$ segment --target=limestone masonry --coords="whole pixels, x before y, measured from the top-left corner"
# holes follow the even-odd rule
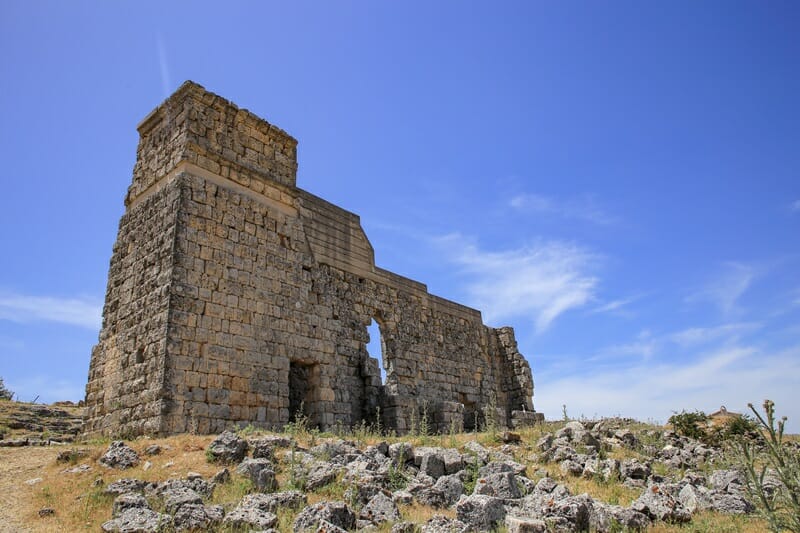
[[[296,140],[280,129],[194,83],[188,81],[140,123],[137,159],[110,265],[102,331],[92,354],[86,394],[85,434],[167,434],[183,432],[212,433],[241,424],[280,429],[302,411],[312,425],[325,429],[374,421],[379,411],[384,427],[406,432],[426,414],[431,430],[470,429],[481,423],[489,406],[496,406],[496,422],[511,426],[534,420],[531,370],[516,345],[513,329],[485,327],[478,311],[429,294],[426,286],[375,266],[373,250],[357,216],[296,187]],[[380,325],[385,385],[381,379],[379,362],[369,356],[367,327],[373,319]]]

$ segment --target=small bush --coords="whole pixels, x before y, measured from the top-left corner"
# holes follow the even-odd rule
[[[725,444],[727,442],[737,442],[740,438],[759,439],[760,435],[756,421],[751,417],[747,415],[733,417],[722,425],[708,429],[703,439],[706,443],[718,446]]]
[[[700,440],[704,439],[706,436],[705,426],[708,420],[708,416],[703,411],[687,412],[685,410],[680,413],[677,413],[670,417],[668,421],[677,433],[684,436]]]

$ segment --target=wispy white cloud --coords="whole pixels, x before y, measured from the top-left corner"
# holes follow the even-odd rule
[[[794,212],[800,212],[800,199],[798,199],[793,202],[790,207],[790,210]]]
[[[649,330],[643,330],[636,336],[635,340],[628,343],[611,345],[600,350],[598,354],[589,359],[593,361],[607,361],[611,359],[625,358],[642,359],[646,360],[652,357],[659,349],[661,343],[661,339],[654,337]]]
[[[46,296],[37,296],[13,294],[0,294],[0,320],[6,320],[23,323],[42,321],[54,322],[97,330],[101,327],[102,304],[95,299],[83,298],[61,298]]]
[[[169,96],[172,85],[171,84],[169,67],[167,57],[166,50],[162,36],[159,34],[157,37],[157,47],[159,64],[163,94],[165,98]]]
[[[526,193],[513,196],[508,203],[512,208],[521,212],[583,220],[589,222],[600,225],[611,225],[618,222],[618,218],[604,211],[591,196],[585,196],[564,200],[557,199],[552,197],[533,193]]]
[[[622,312],[624,308],[628,306],[641,298],[643,295],[636,295],[628,298],[613,300],[605,303],[596,307],[589,312],[593,313],[599,313]]]
[[[686,353],[687,349],[705,349],[714,344],[719,348],[733,346],[740,342],[746,334],[756,331],[762,327],[761,323],[751,322],[742,322],[738,323],[729,323],[708,327],[693,327],[670,333],[655,335],[648,329],[644,329],[628,342],[610,345],[599,349],[597,353],[588,360],[608,363],[615,360],[645,360],[658,356],[665,357],[675,353]]]
[[[452,234],[436,240],[451,261],[461,266],[463,272],[469,279],[466,287],[471,303],[484,312],[485,319],[490,323],[516,316],[527,316],[533,319],[537,332],[545,331],[557,317],[569,310],[583,306],[594,299],[599,279],[592,273],[598,260],[597,256],[578,246],[561,242],[544,242],[531,246],[496,252],[483,251],[471,241],[458,234]]]
[[[717,306],[723,314],[728,315],[737,310],[737,301],[748,289],[756,277],[756,269],[750,265],[734,262],[724,263],[722,270],[715,279],[706,286],[687,297],[686,301],[690,303],[707,302]]]
[[[754,322],[749,322],[745,323],[737,323],[725,324],[714,327],[698,327],[688,328],[670,335],[669,340],[680,346],[690,346],[703,344],[719,340],[724,340],[727,342],[738,341],[741,335],[754,331],[760,328],[761,324]]]
[[[797,400],[796,376],[800,375],[800,344],[776,351],[764,350],[754,346],[733,345],[696,355],[686,363],[652,360],[638,361],[626,367],[600,372],[555,376],[538,375],[534,400],[537,409],[545,413],[548,417],[557,418],[564,403],[571,415],[602,416],[620,415],[629,416],[643,420],[654,419],[664,422],[675,411],[700,409],[710,413],[722,404],[735,411],[744,412],[749,401],[759,406],[764,398],[775,400],[780,414],[789,416],[789,431],[794,432],[800,431],[800,404]]]

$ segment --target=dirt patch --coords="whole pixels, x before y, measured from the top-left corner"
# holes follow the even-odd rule
[[[19,511],[28,506],[33,497],[39,483],[29,486],[26,481],[42,476],[46,465],[54,463],[57,455],[61,449],[57,447],[26,447],[22,448],[0,448],[0,532],[5,533],[28,531],[50,531],[46,524],[34,524],[31,519]]]

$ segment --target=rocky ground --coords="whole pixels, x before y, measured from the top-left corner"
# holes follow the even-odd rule
[[[365,431],[341,437],[326,436],[300,428],[289,434],[260,434],[248,431],[206,437],[186,435],[161,439],[0,448],[0,531],[262,531],[383,531],[404,532],[499,531],[522,532],[551,531],[765,531],[765,524],[750,514],[755,509],[746,496],[743,478],[722,448],[711,447],[661,428],[618,419],[545,424],[515,433],[489,433],[385,438]]]
[[[0,400],[0,447],[29,446],[45,445],[72,442],[81,430],[84,408],[70,402],[62,402],[52,405],[48,405]]]

